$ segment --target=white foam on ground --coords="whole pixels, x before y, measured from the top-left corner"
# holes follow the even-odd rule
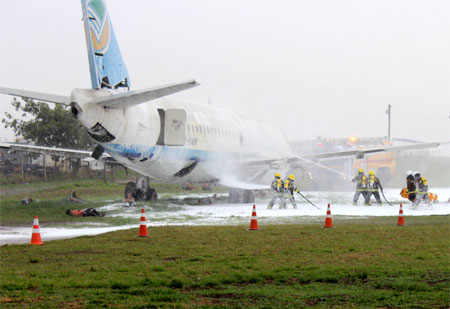
[[[450,203],[446,201],[450,198],[450,188],[439,188],[430,190],[438,195],[441,202],[430,206],[422,204],[414,208],[409,201],[400,197],[398,189],[386,189],[384,193],[386,197],[394,206],[390,206],[383,199],[383,206],[364,206],[361,196],[357,207],[351,204],[354,192],[302,192],[308,199],[321,209],[317,209],[303,200],[300,196],[296,196],[298,209],[293,209],[290,204],[288,209],[278,209],[278,205],[274,205],[274,209],[267,209],[268,200],[255,203],[259,225],[270,224],[300,223],[326,217],[327,203],[330,203],[332,216],[355,216],[360,217],[383,216],[399,216],[399,204],[403,203],[404,217],[413,216],[450,215]],[[59,228],[40,226],[40,230],[43,241],[54,239],[71,238],[86,235],[96,235],[116,230],[134,228],[138,229],[140,224],[141,208],[144,208],[148,226],[183,225],[231,225],[246,224],[250,222],[252,211],[252,204],[229,204],[225,203],[196,206],[170,204],[161,210],[149,203],[141,203],[133,207],[125,207],[125,203],[111,203],[97,209],[106,212],[108,217],[108,211],[113,211],[118,213],[110,215],[136,219],[136,225],[101,227],[96,226],[79,228],[67,228],[63,226]],[[32,221],[29,227],[0,227],[0,244],[25,243],[31,241]],[[184,195],[183,197],[197,197],[197,195]]]

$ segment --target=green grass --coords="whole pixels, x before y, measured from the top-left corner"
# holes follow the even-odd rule
[[[431,216],[427,217],[407,217],[407,227],[396,227],[396,218],[352,219],[331,229],[324,229],[316,225],[294,225],[264,226],[264,231],[248,232],[245,226],[196,227],[149,227],[149,238],[136,237],[139,228],[114,232],[92,237],[49,241],[43,246],[19,245],[7,245],[0,247],[1,268],[0,291],[2,307],[102,307],[135,308],[168,307],[217,307],[258,308],[289,307],[294,308],[310,306],[344,308],[376,307],[389,308],[448,308],[450,291],[449,278],[449,216]]]
[[[54,199],[67,197],[71,194],[72,190],[77,190],[78,194],[84,198],[101,198],[109,196],[123,196],[124,185],[100,181],[98,180],[79,180],[81,181],[65,182],[59,182],[39,183],[16,185],[12,185],[2,186],[2,192],[1,201],[14,200],[21,200],[23,197],[28,196],[34,199]]]
[[[123,197],[123,185],[104,183],[100,181],[77,181],[65,183],[35,184],[38,191],[27,192],[27,185],[12,187],[10,191],[0,197],[0,225],[5,226],[17,225],[31,226],[33,216],[38,215],[41,226],[87,222],[100,222],[114,225],[135,223],[135,229],[73,239],[46,241],[45,246],[7,245],[0,247],[0,307],[93,307],[145,308],[158,307],[236,307],[241,308],[306,307],[365,308],[370,307],[397,308],[401,307],[422,308],[449,308],[450,287],[449,216],[406,217],[407,227],[396,227],[396,217],[354,218],[334,217],[334,229],[322,229],[316,221],[300,224],[260,226],[264,231],[248,232],[246,226],[195,227],[149,227],[149,238],[137,238],[138,223],[130,219],[107,217],[74,218],[65,215],[65,208],[101,207],[105,200],[120,202]],[[184,193],[177,185],[155,184],[156,189],[167,198]],[[72,189],[77,189],[78,193],[89,204],[76,206],[66,201]],[[165,210],[167,201],[152,202],[152,211]],[[22,206],[19,201],[25,196],[32,196],[34,203]],[[204,193],[198,186],[191,193]]]
[[[11,189],[14,190],[3,195],[0,200],[0,224],[3,226],[20,226],[29,225],[35,216],[39,216],[40,224],[45,223],[49,225],[56,225],[61,222],[68,222],[79,223],[80,219],[68,216],[65,213],[66,209],[96,208],[105,205],[104,199],[109,198],[120,202],[123,196],[119,195],[124,186],[98,181],[87,180],[89,181],[81,181],[65,183],[54,183],[26,185],[20,185]],[[88,218],[83,218],[83,222],[100,222],[114,224],[119,224],[122,219],[116,218],[117,219],[109,218],[90,217]],[[77,190],[79,196],[83,198],[87,203],[85,204],[73,204],[68,201],[68,197],[72,190]],[[26,195],[33,199],[32,203],[28,205],[22,205],[21,201]],[[28,189],[28,185],[39,190],[25,193],[21,190]]]
[[[124,184],[105,183],[98,180],[85,180],[63,183],[42,183],[27,185],[6,186],[1,188],[6,192],[0,198],[0,226],[18,226],[29,225],[35,216],[39,216],[39,222],[49,225],[55,225],[61,222],[71,222],[78,223],[80,219],[71,217],[65,214],[66,209],[97,208],[106,204],[105,199],[109,203],[113,202],[118,203],[122,202],[123,198]],[[160,201],[150,202],[155,207],[154,211],[167,211],[167,200],[176,196],[188,193],[181,190],[179,185],[169,184],[155,184],[151,186],[156,189],[156,191],[165,197]],[[107,213],[105,218],[89,217],[82,218],[83,222],[100,222],[115,225],[128,224],[132,223],[128,219],[107,217],[112,213]],[[226,189],[217,186],[212,192],[204,192],[199,185],[195,185],[193,191],[187,191],[190,193],[198,193],[209,194],[226,192]],[[77,190],[78,196],[88,203],[85,204],[75,204],[68,202],[68,197],[73,190]],[[21,200],[27,196],[32,198],[33,202],[28,205],[21,205]],[[183,202],[175,200],[171,203],[183,204]]]
[[[52,199],[61,198],[69,196],[72,190],[77,190],[78,196],[89,199],[103,199],[106,197],[118,197],[123,198],[125,185],[126,180],[121,183],[104,182],[101,180],[78,180],[80,181],[58,182],[51,182],[14,185],[2,185],[2,193],[0,197],[0,201],[15,200],[13,201],[21,200],[24,196],[29,196],[34,199]],[[158,193],[161,193],[169,197],[189,193],[221,193],[228,192],[228,189],[219,186],[215,187],[213,191],[203,191],[200,185],[193,185],[194,189],[191,191],[182,191],[180,185],[175,184],[151,183],[151,187],[156,189]]]

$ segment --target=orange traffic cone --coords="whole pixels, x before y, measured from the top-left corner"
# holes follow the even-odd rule
[[[252,217],[251,216],[250,228],[247,230],[259,230],[258,225],[256,212],[256,208],[254,204],[253,206]]]
[[[332,221],[330,206],[330,204],[328,204],[327,213],[324,226],[322,227],[327,228],[333,228]]]
[[[397,225],[400,226],[405,226],[405,222],[403,214],[403,211],[402,204],[400,204],[400,208],[399,213]]]
[[[146,224],[146,219],[144,215],[144,208],[142,208],[141,211],[140,229],[139,232],[138,237],[148,237],[148,232]]]
[[[38,220],[38,216],[35,216],[34,219],[33,227],[32,231],[32,235],[30,244],[35,245],[42,245],[45,243],[43,243],[41,238],[39,224]]]

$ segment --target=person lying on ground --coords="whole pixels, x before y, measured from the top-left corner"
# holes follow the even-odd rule
[[[206,191],[210,191],[212,190],[212,186],[210,184],[206,183],[205,183],[203,184],[202,185],[202,190]]]
[[[105,216],[105,213],[99,213],[96,209],[92,208],[86,208],[88,209],[76,210],[77,209],[73,210],[68,209],[66,210],[66,214],[72,216],[84,217],[89,216]]]
[[[27,205],[31,203],[32,201],[33,200],[29,197],[25,197],[27,198],[24,198],[21,202],[22,205]]]
[[[215,193],[212,197],[208,197],[199,199],[198,202],[199,205],[208,205],[213,204],[216,200],[217,196]]]
[[[185,184],[182,184],[181,187],[182,189],[187,191],[191,191],[195,188],[190,184],[189,183]]]

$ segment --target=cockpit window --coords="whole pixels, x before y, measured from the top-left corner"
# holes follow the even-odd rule
[[[87,129],[88,134],[97,141],[100,142],[110,142],[114,140],[115,138],[112,134],[107,131],[100,123],[98,123],[89,129]]]

